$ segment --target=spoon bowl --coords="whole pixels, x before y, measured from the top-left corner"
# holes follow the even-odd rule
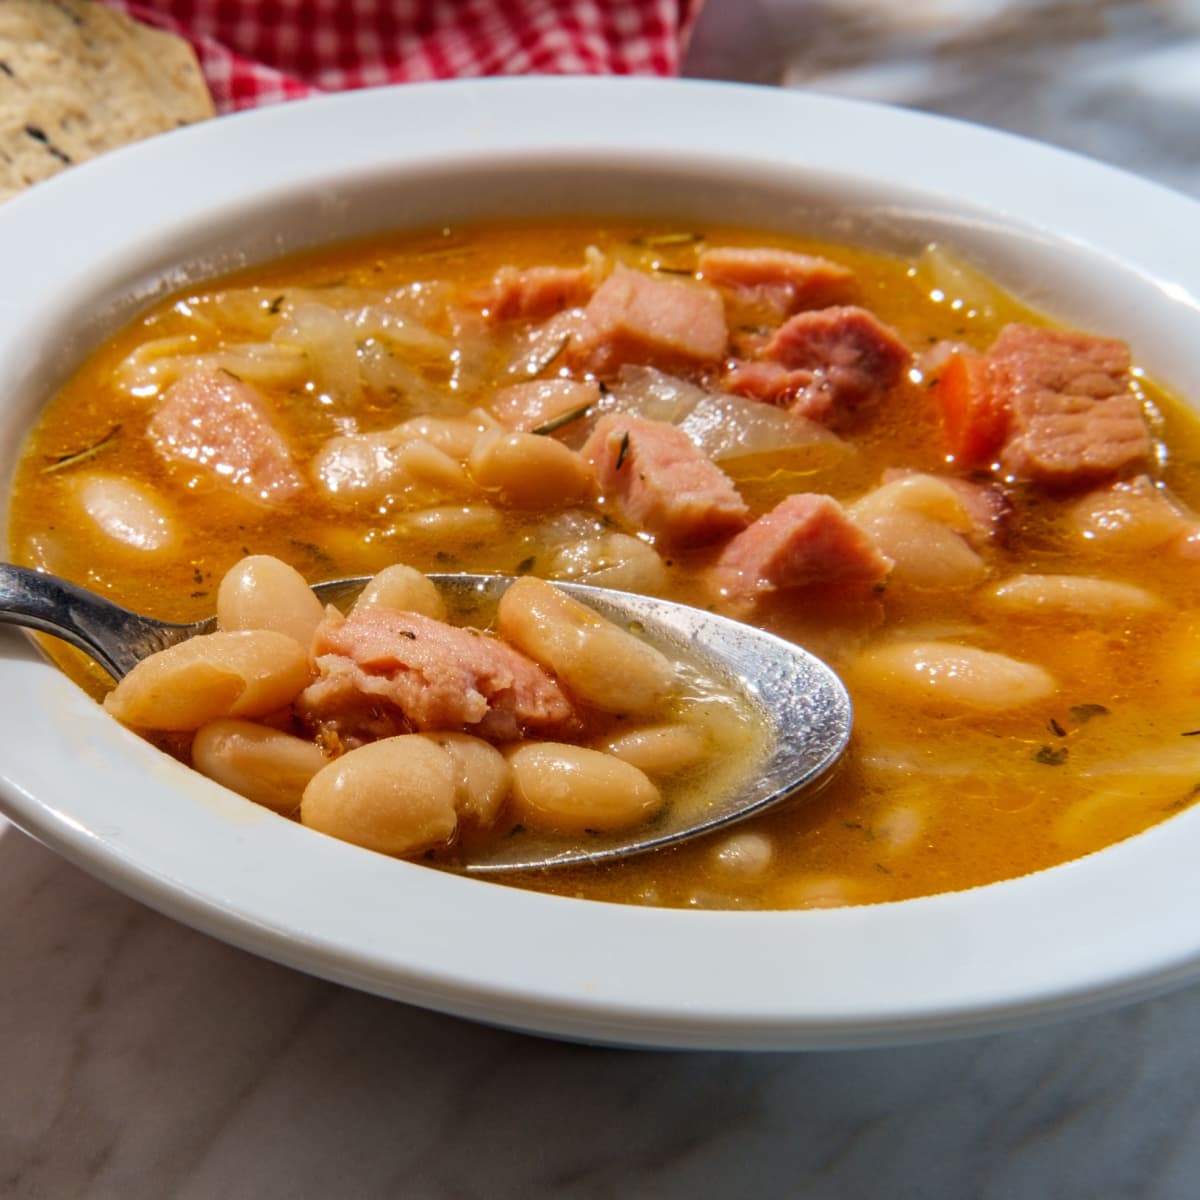
[[[467,874],[494,874],[609,861],[661,848],[713,832],[776,805],[824,778],[845,752],[852,726],[852,707],[845,686],[829,666],[803,648],[752,626],[688,605],[649,596],[580,584],[558,582],[554,585],[620,626],[635,631],[675,661],[688,662],[728,691],[742,696],[766,730],[759,761],[744,774],[745,782],[700,809],[670,804],[654,822],[620,834],[588,835],[586,841],[566,841],[521,834],[472,851],[470,859],[454,865]],[[84,651],[118,680],[149,654],[217,628],[215,616],[195,623],[168,623],[129,610],[75,584],[52,575],[9,564],[0,564],[0,621],[54,635]],[[493,606],[515,578],[501,575],[429,574],[452,610]],[[325,603],[347,605],[370,580],[370,576],[334,580],[314,585],[314,593]]]

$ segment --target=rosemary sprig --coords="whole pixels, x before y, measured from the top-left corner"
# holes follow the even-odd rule
[[[74,466],[97,456],[115,440],[121,431],[121,425],[114,426],[98,441],[80,450],[55,458],[51,458],[48,464],[42,470],[43,474],[54,473]]]
[[[532,429],[532,433],[536,435],[549,435],[581,418],[587,414],[592,406],[590,402],[581,406],[558,415]]]

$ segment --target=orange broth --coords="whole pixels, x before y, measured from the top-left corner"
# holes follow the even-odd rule
[[[782,908],[896,900],[984,884],[1053,865],[1134,834],[1190,803],[1200,781],[1200,684],[1196,574],[1158,556],[1081,557],[1065,525],[1072,496],[1058,496],[1018,487],[1005,537],[982,549],[991,581],[1020,572],[1089,573],[1140,585],[1165,601],[1157,613],[1121,623],[1005,615],[978,602],[976,594],[895,588],[855,601],[782,593],[760,608],[757,622],[814,650],[846,674],[858,713],[852,750],[829,785],[739,829],[763,834],[775,850],[769,868],[749,879],[722,868],[713,839],[614,866],[556,871],[517,881],[524,886],[581,897],[672,906]],[[691,271],[698,243],[689,231],[641,224],[563,221],[430,231],[338,246],[186,289],[164,300],[96,350],[44,412],[24,451],[15,482],[9,532],[13,561],[58,572],[135,609],[178,621],[209,615],[221,575],[244,554],[275,554],[313,581],[374,572],[398,560],[427,571],[544,572],[553,514],[500,510],[485,523],[428,532],[414,516],[428,496],[350,514],[329,508],[314,488],[279,511],[259,507],[197,474],[164,465],[142,435],[155,400],[129,384],[128,358],[151,341],[164,358],[268,339],[287,315],[287,297],[300,289],[336,305],[347,297],[433,281],[456,302],[486,285],[500,266],[580,265],[587,246],[643,270]],[[444,356],[414,354],[400,384],[350,399],[332,393],[318,363],[273,382],[254,380],[302,466],[350,420],[361,433],[388,428],[431,403],[457,416],[501,385],[523,327],[503,327],[482,351],[483,322],[453,328],[433,302],[428,327],[439,336],[472,341],[469,369]],[[895,702],[856,680],[855,656],[864,644],[897,625],[927,626],[1048,669],[1060,685],[1052,698],[1008,712],[943,712]],[[844,457],[763,453],[725,465],[756,516],[798,490],[826,492],[847,503],[873,488],[888,467],[950,474],[927,381],[915,372],[844,434],[856,451]],[[825,256],[856,271],[859,303],[890,325],[915,353],[947,338],[985,349],[1006,321],[1046,322],[995,290],[984,310],[937,291],[915,262],[859,249],[743,230],[705,228],[702,237],[711,245],[773,245]],[[71,481],[87,470],[143,481],[171,504],[184,534],[169,555],[143,554],[86,530]],[[1167,448],[1158,476],[1183,504],[1200,508],[1200,419],[1138,374],[1153,436]],[[670,598],[705,605],[711,601],[700,582],[710,552],[665,554]],[[77,654],[54,643],[53,657],[96,696],[109,682]],[[186,744],[166,739],[186,761]]]

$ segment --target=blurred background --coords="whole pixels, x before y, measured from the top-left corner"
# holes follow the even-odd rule
[[[808,88],[842,96],[888,102],[972,120],[1048,141],[1116,164],[1192,194],[1200,194],[1200,0],[717,0],[707,0],[697,21],[685,61],[685,75]]]

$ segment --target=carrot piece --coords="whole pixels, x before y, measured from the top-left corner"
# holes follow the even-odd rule
[[[981,466],[987,464],[1004,439],[1007,428],[1007,406],[992,386],[987,358],[975,351],[959,350],[949,358],[937,378],[933,393],[941,409],[947,447],[956,462],[964,466]]]

